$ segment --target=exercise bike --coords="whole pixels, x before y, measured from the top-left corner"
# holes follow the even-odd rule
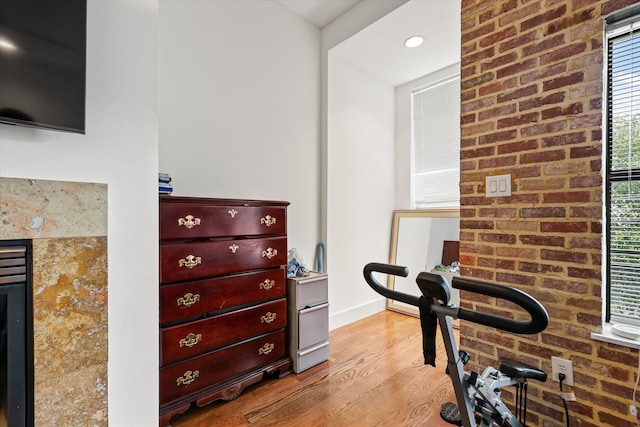
[[[536,334],[545,329],[549,321],[547,311],[539,302],[529,295],[515,288],[469,278],[453,277],[452,287],[458,289],[503,299],[514,303],[529,313],[530,319],[521,321],[465,308],[449,305],[450,293],[446,279],[441,275],[425,272],[420,273],[415,280],[423,297],[402,293],[388,288],[379,283],[373,275],[374,272],[405,277],[410,273],[406,267],[371,262],[364,267],[364,277],[371,288],[385,297],[419,307],[423,332],[423,343],[435,338],[436,319],[442,334],[447,356],[447,373],[453,382],[457,404],[447,403],[442,405],[440,415],[448,423],[466,427],[522,427],[526,425],[527,380],[532,379],[545,382],[547,373],[529,365],[510,359],[499,359],[499,368],[487,367],[482,374],[464,371],[464,365],[469,361],[469,353],[458,349],[452,327],[452,319],[460,319],[518,334]],[[501,388],[512,385],[516,387],[515,414],[501,401]],[[425,362],[435,366],[435,354],[428,354],[425,349]],[[425,333],[425,322],[430,317],[434,329]]]

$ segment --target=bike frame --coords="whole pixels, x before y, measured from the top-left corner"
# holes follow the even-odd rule
[[[521,423],[500,399],[500,389],[506,386],[519,384],[519,380],[503,374],[494,368],[488,367],[480,377],[474,373],[467,373],[464,369],[465,362],[458,348],[453,330],[452,320],[461,319],[515,333],[530,334],[541,332],[548,324],[548,314],[542,305],[529,295],[514,288],[493,283],[465,278],[454,278],[452,287],[511,301],[528,312],[531,318],[526,321],[519,321],[470,309],[448,305],[450,294],[448,284],[442,276],[431,273],[423,272],[418,275],[416,281],[424,297],[431,301],[429,308],[436,315],[443,338],[447,356],[447,371],[452,381],[461,418],[464,427],[477,427],[476,412],[481,411],[480,427],[492,427],[494,420],[504,427],[523,427]],[[371,263],[364,267],[364,275],[368,284],[378,293],[392,299],[416,306],[420,303],[418,297],[389,289],[381,285],[373,276],[372,272],[377,272],[406,277],[409,270],[405,267],[376,263]]]

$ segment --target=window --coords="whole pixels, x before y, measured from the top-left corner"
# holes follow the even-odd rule
[[[431,84],[412,90],[412,143],[413,167],[411,180],[413,204],[415,208],[440,207],[458,207],[460,198],[459,181],[460,149],[460,79],[458,74]]]
[[[605,200],[607,217],[606,240],[607,321],[615,321],[640,324],[640,16],[633,19],[626,19],[613,23],[609,21],[605,32],[607,57],[606,62],[606,141],[607,145],[606,176],[607,187]]]

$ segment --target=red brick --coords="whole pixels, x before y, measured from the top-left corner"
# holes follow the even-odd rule
[[[516,116],[509,117],[507,118],[499,119],[497,123],[497,127],[498,129],[502,128],[519,126],[528,123],[537,122],[539,118],[539,113],[533,112],[534,113],[529,113]]]
[[[591,201],[591,193],[586,191],[575,191],[571,192],[560,192],[548,193],[544,194],[543,199],[543,203],[568,203],[566,204],[582,203]]]
[[[464,113],[471,112],[489,107],[493,105],[496,101],[491,97],[485,97],[480,99],[476,99],[472,102],[462,102],[461,107],[461,112]]]
[[[509,40],[507,40],[499,45],[499,52],[504,52],[509,51],[528,44],[536,40],[537,40],[537,36],[536,31],[532,31],[528,33],[521,34]]]
[[[465,229],[474,230],[480,229],[485,230],[490,230],[494,229],[494,225],[493,221],[484,221],[476,220],[478,221],[466,220],[460,220],[460,227]]]
[[[539,163],[543,163],[556,161],[564,159],[566,156],[564,150],[553,150],[551,151],[546,151],[531,153],[524,153],[520,155],[520,164]]]
[[[564,108],[559,107],[555,107],[544,110],[540,113],[543,120],[557,117],[561,116],[565,116],[578,114],[583,112],[582,102],[578,102],[570,105]]]
[[[493,57],[495,54],[495,47],[492,46],[486,49],[477,52],[471,55],[465,55],[461,60],[461,66],[466,66],[473,63],[480,63],[489,58]]]
[[[573,237],[570,241],[569,247],[573,248],[594,249],[601,249],[601,239],[599,238],[577,237]]]
[[[514,36],[518,32],[514,26],[509,27],[505,28],[498,32],[494,32],[479,40],[479,45],[482,47],[490,46],[494,45],[499,42]]]
[[[565,238],[561,236],[555,236],[533,235],[522,235],[519,239],[522,244],[529,245],[554,246],[563,247],[565,243]]]
[[[556,89],[580,83],[584,80],[584,74],[581,72],[576,72],[567,76],[555,78],[547,81],[543,82],[543,91],[547,91]]]
[[[520,130],[522,136],[526,137],[559,132],[566,130],[566,121],[561,120],[559,121],[546,123],[525,127]]]
[[[592,20],[594,17],[595,8],[590,9],[581,11],[571,16],[565,17],[562,19],[549,24],[546,30],[546,34],[552,34],[578,24]]]
[[[603,16],[616,11],[625,7],[637,4],[637,0],[611,0],[603,2],[601,14]]]
[[[586,51],[587,47],[586,43],[580,42],[575,44],[563,47],[555,50],[549,53],[540,56],[540,65],[543,66],[562,60],[569,58],[585,51]]]
[[[472,123],[476,121],[476,114],[474,113],[470,113],[472,114],[461,115],[460,119],[460,123],[463,124]]]
[[[514,22],[519,21],[528,16],[531,16],[539,12],[541,8],[541,2],[531,2],[530,4],[519,7],[509,13],[502,14],[499,18],[499,26],[504,27]],[[487,4],[491,4],[493,2],[487,2]],[[520,28],[520,32],[523,32],[522,28]]]
[[[565,98],[565,92],[557,92],[543,97],[538,97],[531,99],[526,99],[519,102],[520,111],[525,111],[531,109],[540,107],[546,105],[556,104],[564,102]]]
[[[515,63],[511,65],[496,70],[496,79],[502,79],[506,77],[518,74],[534,69],[537,65],[537,60],[534,58],[524,61]]]
[[[565,208],[559,207],[538,207],[536,208],[520,208],[520,217],[525,218],[549,218],[553,217],[560,218],[565,218],[566,214]]]
[[[567,271],[568,276],[571,277],[585,279],[597,279],[597,280],[601,279],[601,275],[599,270],[590,269],[586,268],[579,268],[569,267]]]
[[[513,244],[517,241],[515,235],[502,233],[481,233],[477,236],[479,237],[479,241],[484,242],[488,242],[500,244]]]
[[[462,44],[465,44],[472,40],[479,38],[485,35],[490,34],[494,31],[496,25],[492,22],[491,22],[479,27],[473,27],[476,28],[472,31],[465,31],[462,36],[461,40]]]
[[[581,131],[582,132],[577,132],[549,137],[542,138],[542,147],[565,146],[563,145],[576,144],[586,142],[586,137],[585,132]]]
[[[567,65],[566,63],[558,63],[550,66],[546,66],[541,68],[537,68],[532,71],[521,76],[520,81],[520,85],[527,85],[549,77],[561,75],[566,73]]]
[[[563,221],[561,222],[541,222],[540,229],[542,233],[584,233],[588,231],[588,223],[584,222],[577,222]]]
[[[542,260],[548,260],[584,264],[588,263],[588,258],[586,254],[581,252],[571,251],[552,250],[543,248],[540,253]]]
[[[480,135],[478,138],[478,143],[481,145],[488,144],[492,144],[498,142],[512,140],[517,137],[517,130],[508,130],[504,131],[496,132],[486,135]]]
[[[566,7],[567,6],[563,5],[556,9],[548,11],[542,14],[536,15],[532,18],[523,21],[520,27],[520,31],[526,31],[533,28],[544,24],[548,22],[563,16],[566,12]]]
[[[476,77],[469,79],[463,80],[461,83],[461,89],[463,90],[473,88],[481,85],[487,82],[492,81],[495,77],[492,72],[488,72]]]
[[[583,188],[594,187],[601,188],[602,184],[602,177],[599,175],[592,175],[588,176],[571,177],[570,182],[570,188]]]
[[[502,154],[515,153],[523,151],[536,150],[538,147],[538,141],[534,139],[519,141],[498,145],[498,154]]]
[[[546,37],[542,39],[542,41],[536,44],[527,46],[522,49],[522,56],[525,57],[538,54],[545,51],[552,49],[557,49],[558,46],[565,44],[565,38],[564,34],[559,34],[552,37]]]
[[[515,77],[508,79],[494,82],[494,83],[480,87],[478,88],[478,92],[479,96],[484,96],[496,93],[497,92],[503,92],[510,89],[516,87],[518,83],[516,78]]]
[[[575,159],[573,158],[596,157],[600,157],[602,153],[601,152],[601,145],[596,146],[580,147],[572,147],[570,150],[570,158]]]
[[[536,94],[538,90],[536,85],[532,85],[519,89],[503,94],[499,94],[497,98],[497,102],[501,103],[512,100],[530,96]]]
[[[510,115],[517,111],[517,107],[515,103],[513,104],[502,105],[485,110],[478,113],[478,121],[482,121],[498,117]]]
[[[508,270],[513,270],[515,267],[515,261],[511,260],[479,257],[477,260],[477,265],[480,267],[487,267],[503,269]]]
[[[479,160],[478,169],[492,169],[516,165],[517,160],[517,156],[505,156],[497,157],[493,157],[485,158]]]

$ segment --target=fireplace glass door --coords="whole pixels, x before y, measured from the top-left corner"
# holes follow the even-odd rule
[[[28,301],[27,279],[28,275],[27,254],[28,244],[15,246],[13,242],[0,242],[0,427],[8,426],[17,427],[32,425],[32,411],[28,396],[32,391],[32,370],[27,360],[30,354],[28,341],[31,311]]]

